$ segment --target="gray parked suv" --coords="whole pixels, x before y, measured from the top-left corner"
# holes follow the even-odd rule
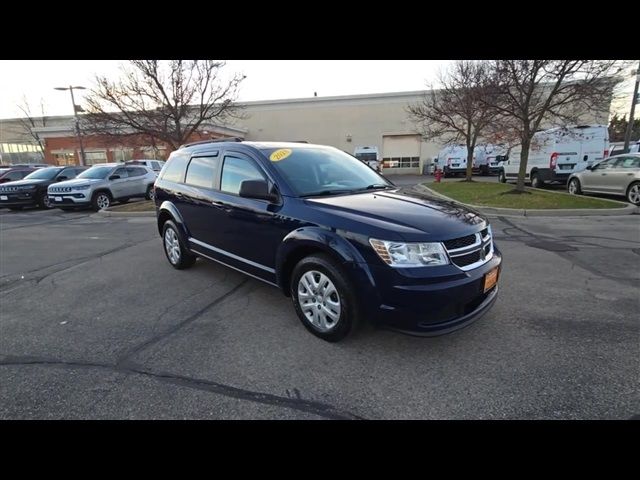
[[[92,207],[95,211],[107,208],[115,201],[125,203],[131,198],[138,197],[153,198],[153,187],[157,176],[154,171],[144,165],[125,165],[121,163],[108,163],[93,166],[79,175],[75,179],[54,184],[49,187],[48,192],[50,205],[66,210],[82,207]]]

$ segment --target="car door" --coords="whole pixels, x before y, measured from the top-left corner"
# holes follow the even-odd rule
[[[181,187],[180,194],[179,210],[188,229],[193,242],[198,244],[198,248],[203,246],[202,244],[215,246],[217,242],[213,230],[217,230],[220,223],[224,220],[222,211],[218,206],[218,197],[216,193],[219,179],[220,158],[219,151],[211,151],[192,156],[187,165],[184,183]]]
[[[145,168],[137,166],[126,167],[128,177],[127,188],[127,196],[142,196],[146,193],[147,183],[145,179],[146,177],[147,171]]]
[[[619,157],[615,157],[604,160],[593,167],[589,174],[585,174],[581,180],[584,190],[592,190],[602,192],[607,192],[607,180],[608,174]]]
[[[109,179],[109,187],[112,195],[115,199],[129,196],[128,191],[128,176],[126,167],[118,167],[110,174]]]
[[[626,157],[621,157],[612,170],[608,178],[611,188],[611,192],[620,195],[626,195],[627,189],[629,185],[634,179],[636,174],[640,168],[640,157],[636,156],[624,156]]]
[[[201,245],[214,253],[216,259],[250,274],[275,283],[275,257],[278,246],[287,232],[285,221],[276,215],[280,205],[264,200],[239,197],[241,183],[246,180],[265,180],[273,185],[272,181],[256,160],[249,155],[239,151],[228,150],[224,152],[220,178],[220,186],[211,202],[211,211],[216,213],[208,217],[210,224],[205,233],[204,240],[209,246]]]

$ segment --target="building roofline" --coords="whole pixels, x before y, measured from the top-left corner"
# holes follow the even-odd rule
[[[264,100],[246,101],[241,101],[237,102],[238,105],[243,106],[265,105],[276,104],[298,103],[319,102],[335,101],[344,100],[358,100],[369,99],[392,98],[415,96],[421,96],[433,91],[431,90],[418,90],[416,91],[386,92],[382,93],[357,94],[330,96],[306,97]]]

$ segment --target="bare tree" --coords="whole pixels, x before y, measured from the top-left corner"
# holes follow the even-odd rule
[[[492,124],[492,107],[482,99],[489,86],[490,77],[487,70],[487,63],[480,61],[461,61],[454,62],[448,69],[439,72],[435,86],[430,84],[431,92],[426,94],[421,102],[408,106],[408,111],[424,137],[430,140],[440,140],[447,144],[464,143],[467,149],[467,158],[466,181],[472,181],[473,154],[478,141]]]
[[[619,80],[616,76],[623,66],[619,61],[573,60],[499,60],[492,62],[492,88],[481,100],[495,111],[496,122],[511,139],[511,143],[520,144],[522,148],[516,192],[524,192],[524,182],[529,153],[534,134],[544,125],[577,123],[586,112],[609,112],[614,87]]]
[[[41,117],[33,117],[29,103],[25,95],[23,95],[21,103],[17,105],[18,109],[23,113],[24,117],[18,119],[21,127],[25,133],[33,139],[38,146],[40,156],[44,161],[44,149],[45,151],[44,141],[40,137],[33,129],[37,127],[45,127],[47,120],[45,114],[44,102],[41,98],[40,103]]]
[[[231,118],[241,116],[241,110],[235,103],[239,85],[245,77],[239,74],[234,74],[225,79],[221,73],[226,63],[209,60],[186,61],[182,60],[163,61],[152,60],[135,60],[128,67],[123,67],[123,75],[118,81],[112,81],[105,77],[96,77],[96,85],[86,98],[87,112],[82,121],[82,132],[125,140],[140,137],[165,142],[174,149],[187,142],[203,123],[212,122],[223,123]]]

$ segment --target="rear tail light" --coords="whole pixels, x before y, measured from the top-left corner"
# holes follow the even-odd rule
[[[604,154],[603,158],[607,158],[609,155],[609,150],[607,149],[604,150]]]
[[[558,153],[554,152],[551,156],[550,159],[549,168],[551,169],[555,169],[557,164]]]
[[[452,158],[448,158],[447,161],[447,165],[450,165],[451,163]]]

